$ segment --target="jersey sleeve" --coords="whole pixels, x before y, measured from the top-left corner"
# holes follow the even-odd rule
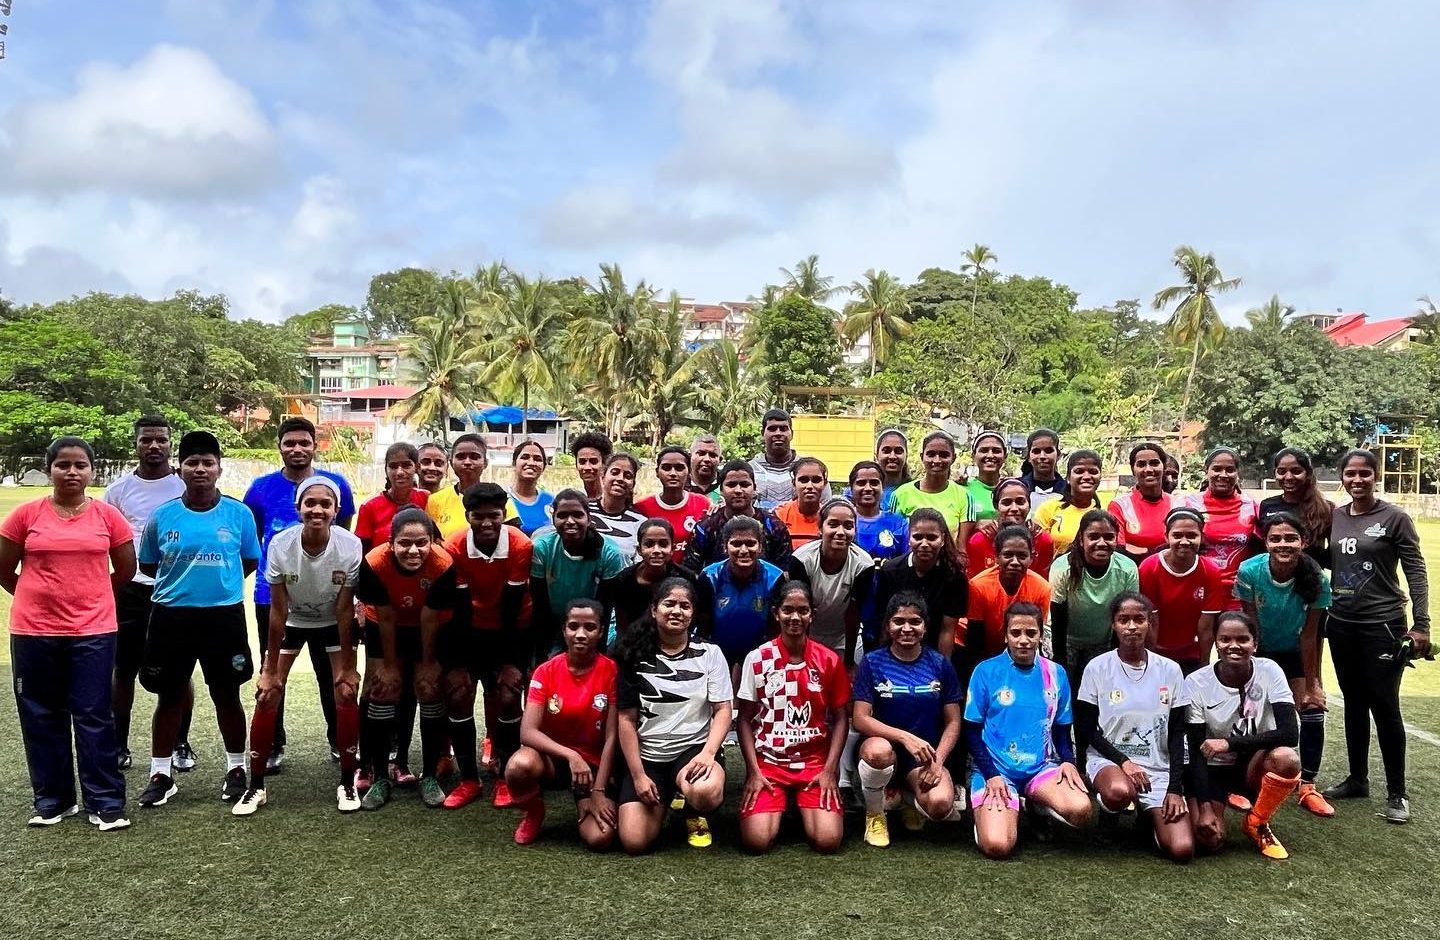
[[[390,602],[385,585],[368,560],[362,558],[355,592],[356,598],[363,603],[375,606],[388,606]]]
[[[847,672],[840,657],[836,656],[832,659],[828,672],[825,697],[827,706],[832,709],[842,707],[850,701],[851,686]]]
[[[874,694],[872,673],[870,665],[870,656],[863,657],[856,669],[852,686],[852,699],[856,702],[864,702],[874,705]]]
[[[242,525],[241,550],[241,559],[258,561],[261,555],[261,548],[257,528],[253,523],[248,525]],[[246,522],[253,522],[253,519],[247,519]]]
[[[23,545],[34,516],[34,507],[39,505],[39,501],[32,501],[31,503],[23,504],[11,512],[0,525],[0,536],[19,545]]]
[[[941,693],[942,705],[959,704],[963,698],[963,693],[958,674],[950,660],[942,657],[940,669]]]
[[[1061,557],[1053,563],[1050,572],[1051,604],[1064,604],[1068,602],[1070,574],[1068,557]]]
[[[138,562],[145,564],[158,564],[161,560],[157,522],[153,515],[146,525],[143,531],[137,554]]]
[[[114,548],[128,542],[133,542],[133,530],[122,512],[102,500],[97,503],[107,524],[110,548]]]
[[[1328,610],[1333,602],[1333,596],[1330,578],[1323,569],[1318,569],[1319,590],[1315,601],[1310,605],[1312,609]]]
[[[1190,724],[1198,724],[1202,725],[1206,723],[1203,700],[1198,681],[1193,673],[1185,678],[1182,685],[1182,695],[1187,705],[1186,721]]]
[[[533,578],[545,578],[547,574],[546,539],[536,540],[533,546],[532,557],[529,575]]]
[[[968,612],[969,584],[962,572],[957,572],[944,586],[941,596],[942,616],[953,617],[959,619],[965,618]]]
[[[982,724],[985,719],[985,705],[989,699],[988,689],[984,668],[978,668],[973,671],[970,679],[964,712],[964,720],[973,724]]]
[[[1117,540],[1117,546],[1124,548],[1126,544],[1126,534],[1127,526],[1125,523],[1125,516],[1121,508],[1121,503],[1118,497],[1112,499],[1106,508],[1107,512],[1120,523],[1116,526]]]
[[[283,532],[272,541],[266,558],[265,569],[263,575],[265,581],[270,584],[278,584],[284,581],[284,576],[280,556],[285,553],[288,540],[281,541]]]
[[[455,607],[458,588],[457,567],[452,565],[433,581],[426,595],[425,607],[434,610],[448,611]]]
[[[359,507],[354,530],[354,534],[360,538],[370,540],[373,544],[374,538],[374,527],[373,512],[370,511],[371,503],[367,501]]]
[[[512,543],[512,549],[507,580],[508,585],[526,586],[533,571],[532,567],[534,554],[533,544],[527,542],[517,546]]]
[[[710,645],[706,653],[707,693],[711,703],[731,702],[736,696],[736,692],[732,685],[730,671],[723,654],[718,647]],[[742,670],[742,686],[745,674]]]
[[[1208,580],[1206,591],[1207,601],[1201,613],[1218,614],[1224,609],[1227,603],[1223,574],[1215,563],[1204,564],[1208,559],[1201,558],[1199,563],[1205,566]]]
[[[630,671],[622,669],[617,676],[616,689],[616,703],[618,709],[625,710],[639,707],[639,688],[635,677]]]
[[[1243,563],[1237,571],[1236,578],[1232,589],[1234,598],[1243,602],[1253,603],[1255,599],[1255,593],[1254,586],[1250,583],[1253,569]]]
[[[1073,725],[1072,696],[1071,683],[1069,675],[1062,665],[1056,664],[1057,676],[1057,692],[1059,699],[1058,706],[1054,723],[1060,725]]]
[[[1267,701],[1272,705],[1281,703],[1294,705],[1294,698],[1291,689],[1282,669],[1272,661],[1267,664],[1264,678]]]
[[[528,687],[527,698],[528,703],[543,705],[547,702],[551,692],[552,672],[552,659],[542,664],[535,669]]]
[[[1167,683],[1173,691],[1171,703],[1172,708],[1188,707],[1191,703],[1188,684],[1185,680],[1184,674],[1178,664],[1172,661],[1167,670],[1170,675]]]
[[[600,580],[610,580],[616,578],[626,566],[624,558],[618,547],[611,541],[607,539],[604,543],[598,574]]]
[[[740,670],[738,686],[734,689],[735,697],[743,701],[754,702],[758,700],[758,691],[755,686],[757,679],[755,668],[759,660],[759,650],[753,650],[746,655]]]
[[[341,475],[337,474],[331,479],[334,479],[340,492],[340,505],[336,523],[343,526],[356,516],[356,508],[352,489],[348,481]]]
[[[1099,671],[1096,667],[1099,661],[1098,657],[1088,662],[1083,672],[1080,683],[1077,697],[1079,701],[1094,705],[1099,705]]]

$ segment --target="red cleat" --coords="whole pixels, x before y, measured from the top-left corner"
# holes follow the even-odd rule
[[[445,809],[458,809],[468,805],[483,796],[483,788],[481,782],[474,780],[462,780],[446,797],[443,803]]]
[[[525,805],[524,816],[514,832],[514,842],[519,845],[528,845],[533,843],[539,836],[545,815],[545,805],[542,798],[537,797]]]
[[[504,808],[517,805],[515,800],[508,787],[506,781],[502,778],[495,783],[492,798],[492,805],[498,808]]]

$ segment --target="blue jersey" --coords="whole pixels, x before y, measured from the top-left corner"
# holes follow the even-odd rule
[[[957,673],[949,660],[933,648],[922,646],[919,658],[912,662],[905,662],[894,656],[888,646],[871,652],[862,660],[855,673],[852,696],[854,701],[870,703],[874,718],[887,725],[914,734],[932,745],[937,745],[944,726],[943,706],[962,702],[962,691]]]
[[[275,535],[301,521],[295,502],[297,484],[285,477],[283,471],[275,471],[255,479],[250,485],[243,498],[243,502],[252,512],[252,523],[260,533],[260,570],[264,570],[268,546]],[[316,468],[314,474],[326,477],[337,485],[341,495],[341,503],[335,524],[347,528],[355,513],[353,494],[347,481],[338,473]],[[270,604],[270,585],[262,576],[255,580],[254,599],[257,604]]]
[[[1051,736],[1054,726],[1072,724],[1070,683],[1062,666],[1038,655],[1034,665],[1024,669],[1014,664],[1007,650],[978,664],[971,676],[964,717],[967,722],[981,726],[983,740],[997,769],[1009,779],[1026,779],[1060,758]]]
[[[902,556],[908,551],[908,520],[895,511],[882,511],[878,516],[871,518],[857,517],[854,543],[878,562]]]
[[[729,663],[741,662],[749,652],[762,644],[768,637],[769,610],[773,592],[785,578],[785,572],[769,562],[760,558],[755,575],[745,584],[738,584],[731,577],[728,561],[716,562],[706,567],[702,573],[712,586],[714,597],[714,608],[712,641],[721,649]]]
[[[242,603],[244,599],[244,560],[259,561],[262,552],[252,514],[240,501],[222,495],[218,504],[206,511],[192,511],[178,498],[165,503],[157,508],[145,527],[137,554],[139,562],[159,565],[155,576],[154,603],[174,607],[219,607]]]
[[[526,536],[532,536],[539,530],[552,524],[551,509],[554,499],[554,495],[543,490],[538,492],[535,502],[530,504],[523,503],[512,494],[509,501],[509,517],[518,520],[520,529]]]

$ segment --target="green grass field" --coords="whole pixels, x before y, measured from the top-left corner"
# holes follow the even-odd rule
[[[1434,938],[1440,926],[1431,880],[1440,856],[1440,746],[1411,738],[1410,775],[1415,822],[1390,828],[1374,817],[1375,802],[1343,805],[1336,820],[1317,821],[1290,804],[1274,823],[1293,857],[1286,863],[1265,862],[1234,831],[1228,852],[1181,868],[1159,861],[1125,833],[1116,845],[1099,846],[1087,834],[1063,833],[1050,845],[1025,840],[1015,859],[1001,864],[980,859],[965,828],[934,826],[914,837],[893,825],[891,849],[875,851],[861,842],[857,818],[841,855],[813,857],[795,829],[771,857],[749,858],[735,849],[740,764],[730,759],[732,800],[714,819],[716,846],[703,852],[684,846],[683,829],[671,828],[659,852],[641,859],[587,854],[572,833],[569,800],[552,796],[546,831],[537,845],[519,849],[509,840],[517,814],[479,804],[458,812],[428,811],[408,792],[380,813],[342,817],[333,809],[334,769],[325,756],[316,690],[306,674],[290,683],[290,764],[269,785],[272,804],[248,820],[235,819],[218,799],[221,752],[208,702],[197,704],[193,740],[203,764],[180,781],[182,795],[160,811],[135,811],[132,830],[103,836],[76,819],[49,830],[26,830],[30,796],[12,701],[0,710],[0,938],[49,936],[63,929],[69,937],[396,936],[781,938],[820,937],[1173,937]],[[1426,663],[1406,677],[1407,720],[1440,735],[1440,667]],[[1343,764],[1339,708],[1333,708],[1324,780],[1333,780]],[[1440,524],[1422,527],[1433,572],[1440,581]],[[151,700],[142,693],[136,704],[141,751]],[[143,786],[146,769],[139,760],[126,779],[133,795]],[[20,498],[0,490],[0,516]],[[9,598],[0,597],[0,623]]]

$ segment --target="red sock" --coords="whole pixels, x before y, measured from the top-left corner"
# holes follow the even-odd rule
[[[340,755],[341,783],[347,785],[353,785],[358,762],[359,710],[356,704],[345,705],[337,703],[336,716],[337,744]]]
[[[263,787],[266,769],[266,762],[273,748],[276,726],[277,710],[272,708],[257,708],[253,714],[250,731],[250,740],[251,744],[250,757],[251,786],[258,789]]]

